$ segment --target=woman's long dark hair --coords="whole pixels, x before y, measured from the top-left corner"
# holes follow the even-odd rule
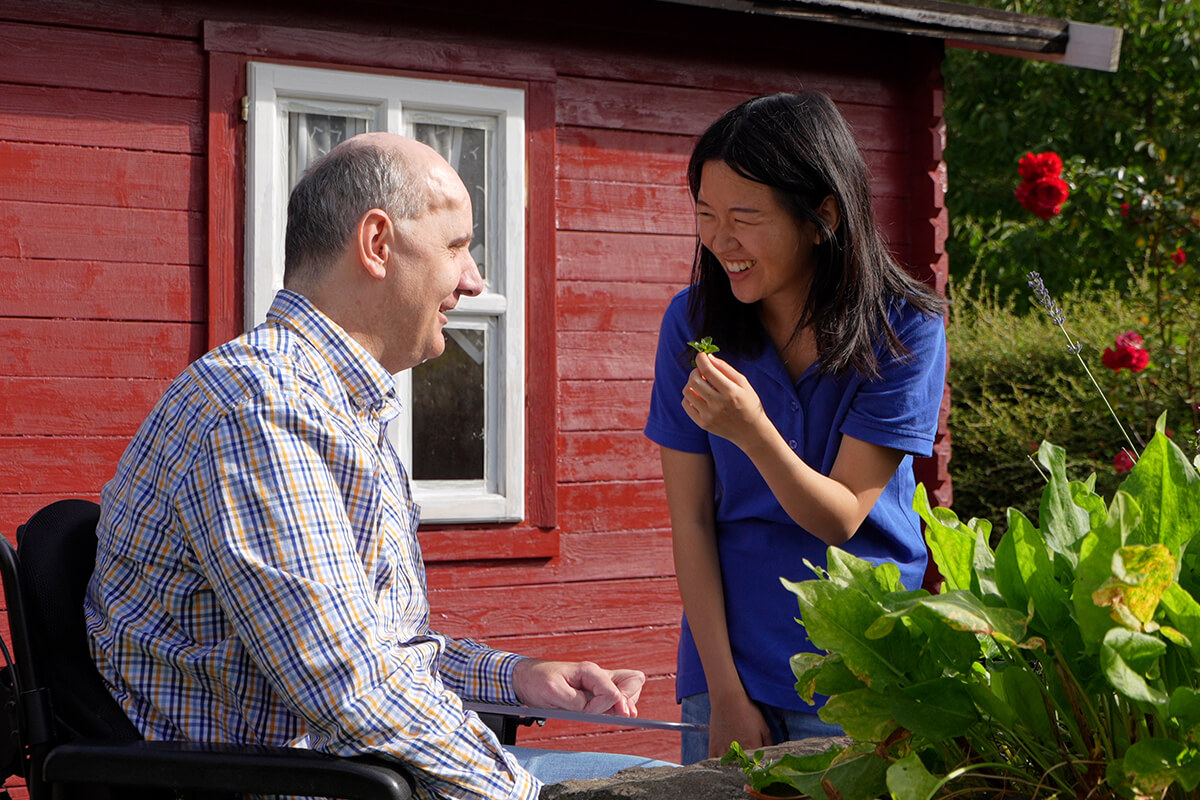
[[[723,115],[699,138],[688,165],[688,179],[694,200],[699,193],[702,167],[709,161],[722,161],[742,177],[772,187],[782,204],[798,221],[815,223],[822,239],[814,251],[814,272],[806,304],[800,311],[793,337],[810,325],[814,331],[822,372],[841,374],[851,369],[872,378],[878,375],[877,347],[881,341],[893,357],[907,353],[888,320],[889,309],[899,298],[926,314],[942,314],[945,303],[891,257],[877,228],[871,203],[868,171],[848,124],[827,96],[813,92],[758,97],[745,102]],[[701,335],[709,335],[724,349],[747,355],[757,354],[768,344],[758,317],[759,303],[742,304],[733,294],[721,263],[698,240],[692,274],[689,312]],[[817,212],[824,199],[832,194],[840,210],[840,222],[832,231]]]

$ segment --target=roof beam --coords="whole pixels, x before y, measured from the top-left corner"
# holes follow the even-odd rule
[[[896,33],[942,39],[950,46],[991,52],[1097,70],[1117,71],[1122,31],[1118,28],[970,6],[938,0],[668,0],[672,2],[748,13],[879,30]]]

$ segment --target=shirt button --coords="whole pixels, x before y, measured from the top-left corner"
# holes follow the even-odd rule
[[[787,441],[789,446],[793,451],[797,450],[798,444],[795,439],[791,439]]]
[[[800,405],[798,401],[793,400],[790,405],[792,411],[799,411]]]

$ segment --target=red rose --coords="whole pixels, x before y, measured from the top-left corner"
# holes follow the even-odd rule
[[[1138,348],[1136,349],[1132,348],[1128,350],[1129,356],[1128,368],[1133,372],[1139,372],[1143,370],[1148,366],[1150,359],[1148,352],[1146,350]]]
[[[1126,202],[1120,204],[1120,212],[1122,217],[1127,217],[1130,210],[1130,204]]]
[[[1128,369],[1133,372],[1140,372],[1148,366],[1150,360],[1149,353],[1145,350],[1143,337],[1135,331],[1126,331],[1116,337],[1115,348],[1106,348],[1101,355],[1103,365],[1116,372],[1122,369]]]
[[[1060,157],[1055,152],[1048,152],[1037,154],[1030,152],[1020,159],[1019,166],[1019,173],[1024,181],[1036,181],[1043,178],[1052,177],[1057,177],[1061,174],[1063,165]]]
[[[1111,348],[1105,348],[1101,357],[1104,366],[1115,372],[1127,366],[1125,357],[1126,349],[1122,348],[1115,350]]]
[[[1117,474],[1123,474],[1127,473],[1133,468],[1135,461],[1127,449],[1123,449],[1113,458],[1113,465]]]
[[[1144,345],[1143,337],[1135,331],[1130,330],[1117,336],[1115,342],[1118,347],[1142,348]]]
[[[1015,192],[1016,199],[1025,208],[1043,219],[1047,219],[1060,213],[1062,205],[1069,197],[1069,185],[1059,177],[1049,176],[1022,182]]]
[[[1180,246],[1175,253],[1171,257],[1172,261],[1178,266],[1183,266],[1187,260],[1186,252]]]

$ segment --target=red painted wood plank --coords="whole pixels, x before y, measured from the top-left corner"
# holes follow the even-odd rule
[[[610,482],[584,484],[563,484],[559,490],[561,525],[567,530],[585,532],[627,532],[633,530],[670,529],[670,522],[662,481]]]
[[[669,234],[678,235],[693,234],[695,229],[693,206],[689,191],[683,186],[675,187],[614,183],[596,183],[579,180],[559,180],[558,227],[563,230]]]
[[[194,359],[204,352],[203,327],[199,325],[131,322],[111,322],[62,320],[0,319],[0,375],[48,378],[53,377],[142,378],[173,379]]]
[[[134,78],[139,93],[162,96],[200,98],[204,87],[203,53],[195,43],[169,39],[27,24],[0,23],[0,73],[7,82],[33,85],[126,91]]]
[[[657,333],[660,327],[662,313],[678,289],[675,285],[666,283],[606,282],[593,281],[582,282],[559,281],[558,290],[558,331],[623,332],[648,331]]]
[[[672,48],[658,36],[652,46],[640,50],[635,58],[613,58],[610,48],[563,47],[555,59],[561,76],[597,78],[704,89],[752,96],[804,88],[824,92],[840,102],[899,106],[906,99],[901,82],[893,79],[895,74],[863,64],[863,31],[827,28],[821,42],[808,35],[802,53],[796,50],[794,40],[771,46],[768,36],[783,40],[812,29],[802,23],[790,26],[778,19],[726,14],[719,35],[727,35],[731,24],[747,29],[747,37],[738,41],[756,41],[756,50],[751,54],[740,48],[710,48],[701,46],[695,36],[689,36],[681,47]],[[697,35],[712,30],[711,22],[692,22]],[[896,55],[890,52],[881,54],[885,58]],[[626,42],[626,49],[637,46]]]
[[[596,232],[560,231],[558,238],[558,276],[561,281],[623,281],[662,282],[675,285],[677,289],[683,288],[689,281],[695,246],[694,228],[686,233],[677,235]]]
[[[418,533],[425,561],[455,562],[488,559],[541,559],[553,557],[559,553],[559,531],[551,529],[539,528],[527,525],[483,528],[422,530]]]
[[[678,621],[678,596],[674,578],[602,581],[583,584],[554,584],[523,587],[518,593],[508,587],[430,591],[431,624],[436,630],[485,632],[489,636],[513,635],[670,625]]]
[[[563,432],[560,436],[560,478],[563,483],[613,480],[659,480],[662,476],[659,447],[638,431]]]
[[[572,380],[561,382],[559,388],[559,430],[565,431],[631,429],[640,429],[645,423],[651,394],[652,380],[599,381],[595,380]]]
[[[209,58],[208,93],[207,189],[208,233],[207,251],[208,281],[207,345],[210,349],[234,338],[244,329],[244,278],[240,266],[243,262],[244,200],[243,152],[244,130],[239,111],[240,100],[245,90],[244,66],[241,59],[214,52]]]
[[[131,437],[169,384],[168,380],[48,377],[5,377],[0,377],[0,436],[62,436],[69,437],[81,435]]]
[[[191,266],[85,261],[45,260],[0,258],[0,316],[25,317],[62,317],[78,319],[117,319],[174,322],[201,321],[204,309],[206,270],[201,266]]]
[[[202,264],[206,245],[204,218],[200,212],[148,210],[0,201],[0,257],[43,259],[92,259],[100,261],[138,262],[177,264]]]
[[[693,136],[697,136],[723,113],[754,94],[750,93],[719,91],[654,84],[643,84],[585,78],[562,77],[559,82],[559,124],[565,125]],[[903,150],[907,147],[901,110],[891,106],[868,105],[844,101],[837,104],[853,129],[862,148],[888,151]]]
[[[695,137],[567,126],[560,129],[559,136],[558,165],[559,175],[564,178],[658,184],[672,186],[686,185],[686,170]]]
[[[585,332],[566,331],[559,334],[559,371],[561,379],[644,380],[653,378],[653,366],[657,341],[657,331],[593,334]]]
[[[514,637],[485,637],[484,641],[493,647],[533,657],[557,660],[588,660],[610,668],[618,667],[640,669],[649,676],[667,676],[675,673],[679,631],[676,625],[624,630],[614,634],[610,631],[573,632],[565,634],[538,634]]]
[[[556,89],[552,81],[529,83],[526,95],[527,181],[539,190],[529,193],[527,202],[526,333],[526,423],[526,519],[534,525],[549,529],[557,525],[557,464],[553,434],[557,412],[557,338],[546,334],[546,321],[556,320],[555,266],[557,255],[555,158],[557,147],[557,131],[555,121]]]
[[[10,4],[5,9],[6,18],[46,24],[61,24],[74,27],[95,27],[103,29],[167,35],[177,37],[196,37],[198,29],[197,13],[201,13],[199,4],[184,2],[131,3],[125,0],[27,0],[25,2]]]
[[[0,84],[0,138],[18,141],[183,153],[204,153],[204,139],[202,130],[203,103],[197,99],[166,97],[78,89]]]
[[[0,437],[0,484],[10,491],[18,493],[44,492],[66,497],[95,492],[114,475],[116,465],[128,442],[127,437],[91,437],[82,435],[77,437],[50,440],[40,437]]]
[[[268,25],[206,21],[204,25],[204,46],[206,50],[264,57],[310,60],[320,64],[342,63],[396,69],[419,70],[456,76],[474,76],[495,81],[533,80],[552,81],[556,76],[552,60],[542,52],[520,47],[483,45],[465,35],[439,36],[435,39],[403,34],[386,36]]]
[[[528,728],[517,734],[517,743],[523,745],[527,742],[540,748],[579,752],[613,752],[658,759],[671,763],[678,763],[680,756],[679,735],[673,732],[635,729],[602,734],[540,739],[534,745]]]
[[[742,92],[692,88],[669,85],[632,83],[625,81],[570,77],[559,78],[559,125],[566,125],[695,136],[723,113],[751,95]]]
[[[560,552],[553,558],[504,561],[479,560],[463,563],[434,563],[426,552],[428,586],[431,590],[460,589],[475,587],[523,587],[528,585],[603,580],[673,576],[674,570],[669,529],[638,530],[637,536],[630,536],[628,531],[618,532],[582,533],[563,532],[558,540]],[[493,532],[493,538],[501,539],[504,534]]]
[[[205,198],[201,159],[189,155],[168,154],[7,142],[0,141],[0,199],[52,203],[66,203],[84,206],[108,206],[181,210],[204,208]]]

